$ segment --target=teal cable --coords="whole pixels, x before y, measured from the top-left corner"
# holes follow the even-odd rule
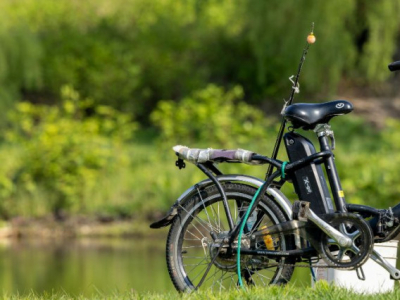
[[[263,187],[263,184],[256,192],[248,208],[244,217],[244,221],[243,221],[239,232],[238,239],[237,258],[237,262],[238,278],[239,284],[241,288],[245,290],[241,277],[240,260],[240,256],[241,240],[243,231],[250,213],[252,207],[254,203],[260,192],[260,191]]]
[[[288,161],[286,161],[282,163],[281,170],[281,178],[284,179],[285,179],[285,168],[288,163]]]

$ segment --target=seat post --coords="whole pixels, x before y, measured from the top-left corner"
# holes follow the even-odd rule
[[[321,151],[331,151],[332,155],[324,159],[324,163],[329,182],[331,189],[332,195],[338,212],[347,212],[346,203],[344,195],[334,160],[334,156],[332,152],[332,148],[329,143],[329,137],[334,142],[334,136],[332,131],[330,125],[326,124],[321,124],[323,125],[318,125],[314,131],[315,131],[318,137]]]

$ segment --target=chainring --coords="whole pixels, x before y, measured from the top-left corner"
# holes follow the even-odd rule
[[[344,216],[337,216],[332,219],[329,224],[346,236],[352,240],[351,246],[345,247],[341,246],[331,238],[324,233],[321,233],[320,240],[319,251],[322,257],[329,266],[348,269],[355,269],[363,265],[367,260],[373,248],[373,233],[368,223],[363,219],[357,215],[353,214],[347,214]]]

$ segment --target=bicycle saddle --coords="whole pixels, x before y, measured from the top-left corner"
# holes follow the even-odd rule
[[[318,124],[324,124],[329,122],[331,118],[341,115],[347,114],[353,110],[353,105],[349,102],[345,100],[338,100],[322,103],[313,104],[309,103],[300,103],[291,105],[286,108],[282,116],[287,120],[291,122],[294,128],[302,128],[306,130],[314,129]]]

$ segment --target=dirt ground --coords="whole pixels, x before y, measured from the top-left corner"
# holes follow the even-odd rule
[[[381,98],[349,98],[343,97],[339,99],[344,99],[349,101],[353,104],[354,108],[353,114],[364,117],[366,119],[377,128],[383,128],[386,118],[400,118],[400,98],[389,98],[385,97]]]

